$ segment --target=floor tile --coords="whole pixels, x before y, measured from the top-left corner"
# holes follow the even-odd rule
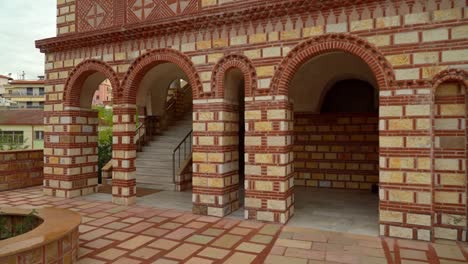
[[[230,252],[229,250],[220,249],[211,247],[207,247],[199,253],[197,254],[200,256],[216,259],[222,259],[227,256]]]
[[[111,240],[104,239],[100,238],[102,239],[97,239],[90,242],[84,245],[87,247],[94,248],[96,249],[99,248],[107,247],[106,246],[111,244],[115,242]]]
[[[115,261],[111,262],[114,264],[138,264],[142,263],[142,262],[138,260],[132,259],[125,257],[121,258],[120,258]]]
[[[162,251],[160,250],[154,249],[146,247],[142,248],[141,248],[131,253],[130,256],[137,258],[146,259],[152,258],[154,256],[160,253]]]
[[[104,259],[110,260],[114,260],[123,255],[127,253],[128,253],[128,251],[112,248],[109,249],[104,251],[98,254],[97,256]]]
[[[159,239],[153,242],[148,245],[150,247],[161,249],[168,250],[173,248],[179,244],[181,243],[170,240],[164,239],[163,239]]]
[[[148,236],[139,235],[126,241],[117,245],[118,247],[131,250],[134,249],[135,249],[155,239],[154,238],[149,236]]]
[[[241,240],[242,238],[241,236],[226,234],[225,234],[212,243],[212,247],[213,246],[224,248],[231,248]]]
[[[197,251],[202,248],[201,246],[192,244],[183,244],[178,247],[174,249],[169,253],[165,255],[165,257],[170,258],[176,259],[183,260],[187,258],[193,254]]]
[[[120,241],[125,240],[135,235],[134,233],[123,232],[117,231],[118,232],[114,232],[104,237],[111,239]]]
[[[187,242],[189,242],[197,244],[203,244],[203,245],[207,244],[213,240],[215,238],[213,237],[201,235],[194,235],[184,240]]]
[[[249,264],[253,262],[256,257],[257,256],[252,254],[240,253],[236,252],[224,262],[222,263],[227,264],[238,264],[240,263],[245,264]]]
[[[241,251],[256,253],[259,253],[263,251],[266,247],[265,245],[258,244],[246,242],[243,242],[235,249]]]

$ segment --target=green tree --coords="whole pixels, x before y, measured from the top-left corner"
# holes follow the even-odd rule
[[[104,122],[107,126],[112,126],[113,124],[113,112],[112,108],[107,108],[103,106],[94,106],[93,108],[98,111],[98,118]]]
[[[112,133],[113,117],[113,113],[112,109],[105,108],[104,106],[94,106],[93,108],[98,111],[98,117],[100,121],[99,123],[100,125],[98,135],[98,168],[99,182],[102,182],[102,169],[112,158]]]

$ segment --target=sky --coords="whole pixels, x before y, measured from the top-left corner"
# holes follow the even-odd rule
[[[35,47],[35,40],[53,37],[56,35],[56,0],[11,0],[13,1],[0,0],[0,75],[6,75],[11,72],[14,79],[18,79],[18,73],[24,71],[26,75],[26,79],[37,79],[37,75],[44,75],[44,54],[42,54]]]

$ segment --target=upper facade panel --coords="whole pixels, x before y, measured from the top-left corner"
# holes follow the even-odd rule
[[[148,23],[187,16],[206,11],[214,10],[219,7],[223,8],[235,5],[244,6],[248,6],[252,3],[258,3],[264,1],[252,0],[58,0],[57,9],[57,35],[61,35],[80,32],[87,32],[130,25],[136,25],[140,23]]]

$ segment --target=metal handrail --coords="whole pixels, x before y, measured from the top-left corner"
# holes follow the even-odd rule
[[[176,184],[176,169],[180,169],[182,161],[181,156],[181,149],[183,144],[183,161],[186,161],[190,156],[192,153],[192,138],[193,130],[191,130],[178,145],[173,151],[172,157],[173,165],[173,183]],[[176,166],[176,155],[178,158],[177,168]],[[188,142],[188,148],[187,145],[187,140]]]
[[[144,122],[137,127],[135,134],[136,142],[135,142],[137,145],[137,150],[140,151],[141,151],[142,144],[146,144],[146,142],[142,142],[141,137],[144,136],[146,136],[146,130],[142,136],[141,134],[141,129],[146,126],[145,125]]]

